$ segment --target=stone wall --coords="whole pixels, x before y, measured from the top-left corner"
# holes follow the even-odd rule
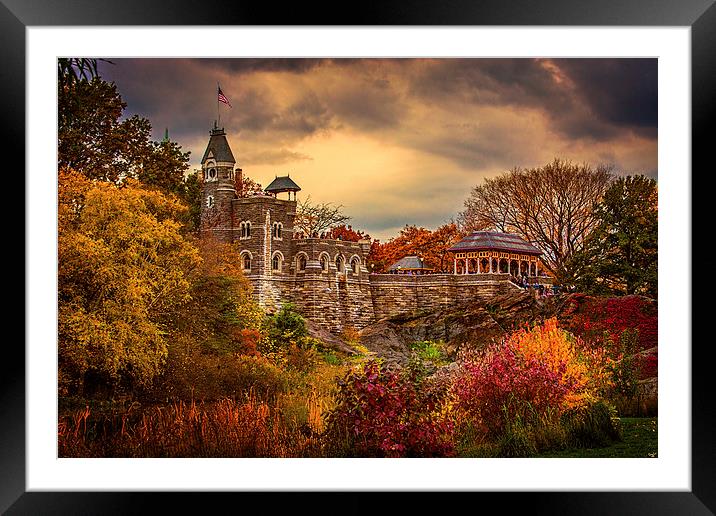
[[[471,301],[481,302],[488,301],[495,296],[514,290],[520,290],[517,286],[510,282],[508,274],[457,275],[449,274],[411,275],[396,274],[371,274],[370,280],[371,299],[376,320],[403,314],[411,314],[444,308],[460,302]]]
[[[289,299],[292,284],[291,269],[293,223],[296,209],[296,201],[283,200],[268,196],[251,197],[234,199],[232,213],[232,240],[236,245],[241,259],[247,253],[251,258],[251,268],[243,271],[254,286],[254,294],[260,305],[271,312],[280,307],[282,300]],[[274,223],[280,223],[282,228],[280,237],[274,236],[272,229]],[[279,270],[272,270],[272,260],[275,254],[279,256]],[[250,222],[250,231],[248,235],[241,228]]]
[[[366,278],[359,278],[343,273],[332,273],[327,275],[317,271],[308,271],[305,275],[296,279],[293,301],[301,313],[321,326],[334,332],[340,332],[349,327],[359,329],[375,321],[369,283]]]
[[[287,302],[293,303],[302,314],[330,331],[340,332],[349,327],[360,329],[382,318],[440,309],[468,300],[485,301],[497,295],[518,287],[510,283],[508,274],[455,275],[449,274],[413,275],[369,274],[365,262],[370,248],[370,241],[354,242],[315,238],[293,239],[293,228],[296,211],[296,201],[284,200],[269,196],[258,196],[234,199],[227,206],[218,188],[208,184],[207,192],[216,195],[218,202],[215,211],[220,212],[222,222],[216,229],[237,247],[242,265],[244,255],[250,256],[250,268],[244,271],[253,286],[255,298],[267,312],[273,313]],[[242,234],[241,225],[251,223],[250,235]],[[273,234],[273,226],[278,223],[282,228],[280,238]],[[279,256],[278,270],[272,269],[274,256]]]
[[[291,297],[294,303],[303,314],[329,330],[339,332],[349,327],[361,328],[373,322],[374,318],[370,289],[369,275],[364,263],[370,244],[326,239],[308,238],[294,240],[294,257],[292,265],[295,279],[295,287]],[[306,267],[302,271],[299,265],[301,256],[306,259]]]
[[[348,328],[361,329],[383,318],[401,315],[411,315],[448,307],[464,301],[486,302],[496,296],[521,289],[509,281],[507,274],[460,275],[440,274],[417,276],[385,274],[368,274],[364,270],[355,275],[349,270],[337,271],[334,264],[327,272],[322,270],[317,259],[308,261],[305,270],[290,274],[256,275],[248,276],[254,286],[255,294],[262,307],[271,314],[288,302],[294,304],[300,313],[320,326],[338,334]],[[303,245],[302,251],[314,253],[322,246],[307,250]]]

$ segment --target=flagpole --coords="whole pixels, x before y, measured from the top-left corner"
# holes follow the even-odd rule
[[[220,119],[219,100],[218,95],[220,88],[218,81],[217,83],[217,92],[216,96],[217,100],[217,118],[218,120],[217,125],[217,129],[220,125]]]

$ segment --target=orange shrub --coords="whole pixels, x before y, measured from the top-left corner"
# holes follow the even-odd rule
[[[506,343],[528,362],[535,361],[543,364],[554,373],[560,372],[563,382],[572,386],[565,398],[566,408],[574,408],[594,400],[608,387],[610,382],[606,356],[602,350],[597,348],[588,349],[580,339],[558,327],[557,318],[550,318],[540,325],[515,331],[507,337]]]
[[[457,419],[464,423],[470,423],[486,435],[499,436],[516,421],[538,425],[545,418],[556,420],[567,410],[586,407],[599,399],[608,386],[610,376],[604,354],[598,350],[587,350],[579,339],[557,327],[556,319],[549,319],[540,325],[515,331],[498,344],[477,355],[464,357],[460,369],[453,385]]]

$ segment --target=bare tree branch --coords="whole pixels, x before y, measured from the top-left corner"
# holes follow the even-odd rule
[[[594,169],[587,164],[577,165],[567,161],[557,159],[541,167],[529,169],[516,168],[500,176],[486,180],[483,184],[474,188],[465,203],[465,210],[458,215],[458,222],[462,230],[468,232],[488,229],[519,234],[536,245],[544,252],[543,259],[545,266],[561,279],[569,275],[564,266],[572,255],[583,248],[584,240],[596,224],[592,209],[599,200],[612,180],[611,167],[599,166]]]
[[[317,235],[339,225],[345,224],[352,218],[342,213],[343,205],[336,205],[332,203],[313,204],[309,195],[304,201],[299,201],[297,207],[297,214],[294,224],[295,228],[309,236]]]

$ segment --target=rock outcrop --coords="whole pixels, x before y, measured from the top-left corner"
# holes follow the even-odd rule
[[[535,297],[533,293],[524,291],[515,291],[500,295],[487,302],[471,301],[432,311],[385,318],[360,330],[360,344],[388,361],[406,362],[409,355],[410,345],[417,341],[429,340],[445,342],[449,358],[454,358],[456,352],[464,346],[480,349],[500,339],[506,334],[526,324],[557,316],[562,327],[578,335],[586,337],[584,321],[592,321],[588,327],[611,329],[618,333],[628,326],[639,330],[642,343],[641,353],[656,357],[657,337],[656,333],[657,301],[637,296],[598,298],[577,294],[570,294],[551,297]],[[619,313],[621,317],[610,318],[610,313]],[[645,377],[655,376],[655,372]]]
[[[523,324],[554,315],[565,300],[566,296],[536,299],[533,294],[523,291],[514,291],[496,297],[488,302],[480,302],[472,301],[427,313],[418,313],[383,319],[367,327],[360,331],[360,344],[390,362],[406,363],[408,358],[411,343],[424,340],[441,341],[445,343],[448,355],[451,359],[462,346],[481,348],[499,339],[508,332]]]

